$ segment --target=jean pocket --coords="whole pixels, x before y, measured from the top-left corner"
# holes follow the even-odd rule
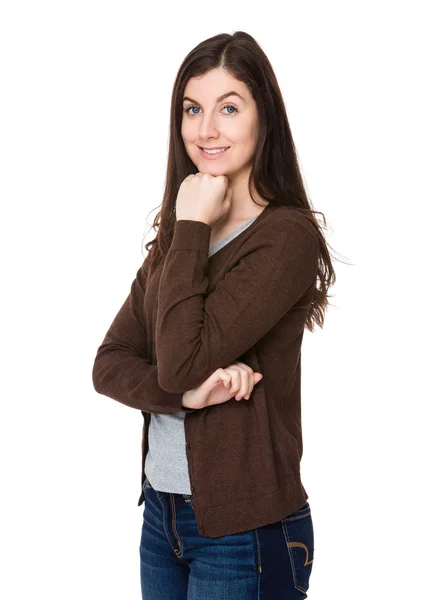
[[[303,507],[284,518],[281,522],[287,547],[290,567],[292,571],[292,578],[295,588],[302,594],[300,598],[307,598],[307,591],[309,587],[309,581],[312,569],[314,556],[314,534],[313,523],[309,503],[306,503]]]

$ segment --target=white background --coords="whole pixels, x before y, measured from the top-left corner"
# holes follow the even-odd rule
[[[269,57],[281,87],[312,206],[326,215],[328,241],[334,253],[337,279],[323,329],[305,333],[303,349],[303,482],[309,496],[315,530],[315,559],[308,600],[432,599],[432,446],[432,271],[433,163],[432,22],[428,17],[428,2],[322,2],[152,3],[125,1],[3,2],[0,12],[0,94],[2,321],[0,596],[8,600],[36,597],[48,600],[140,599],[139,550],[143,505],[139,507],[142,413],[96,393],[90,377],[96,350],[126,296],[144,256],[142,243],[155,237],[150,227],[163,197],[171,89],[182,59],[197,43],[218,33],[244,30],[255,37]]]

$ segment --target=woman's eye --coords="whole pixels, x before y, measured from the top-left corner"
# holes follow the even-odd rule
[[[230,115],[234,114],[239,111],[238,110],[235,106],[231,105],[225,105],[222,109],[222,110],[226,108],[233,109],[233,111],[224,114]],[[197,112],[191,113],[189,113],[190,109],[196,109],[200,108],[194,105],[192,105],[187,107],[183,110],[188,114],[194,114],[194,115],[198,114]]]
[[[199,107],[191,106],[189,107],[188,107],[184,109],[187,114],[191,114],[189,112],[189,110],[193,108],[197,108]],[[193,113],[196,114],[198,113]]]

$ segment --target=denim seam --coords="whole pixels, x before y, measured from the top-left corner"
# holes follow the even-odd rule
[[[171,492],[169,495],[172,508],[172,531],[174,534],[178,544],[178,549],[174,548],[173,549],[179,558],[182,558],[182,545],[176,529],[176,507],[173,494]]]
[[[262,572],[262,567],[260,550],[260,546],[259,537],[257,529],[254,530],[255,535],[256,545],[257,554],[258,564],[258,569],[261,574]]]
[[[286,522],[282,519],[281,524],[283,529],[287,547],[290,559],[291,568],[293,575],[293,579],[295,588],[302,592],[307,596],[307,591],[303,587],[298,584],[295,562],[294,557],[292,551],[292,546],[299,546],[302,544],[295,542],[291,542],[290,540],[288,531],[286,526]],[[306,547],[304,544],[302,546]],[[306,560],[305,563],[306,566]]]

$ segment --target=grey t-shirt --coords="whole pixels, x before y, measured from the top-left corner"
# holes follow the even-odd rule
[[[149,426],[148,435],[149,446],[145,461],[144,469],[147,477],[153,488],[159,491],[191,495],[188,467],[185,445],[185,437],[184,424],[185,412],[176,412],[168,414],[160,414],[152,413]],[[219,250],[248,227],[257,217],[257,215],[245,223],[239,228],[223,239],[214,244],[210,244],[208,257]]]

